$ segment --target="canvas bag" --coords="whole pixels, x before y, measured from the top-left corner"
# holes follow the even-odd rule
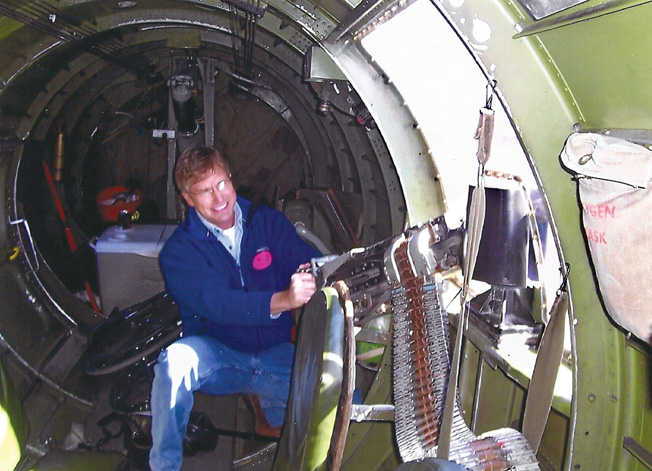
[[[569,137],[561,153],[562,166],[577,177],[583,216],[583,224],[603,299],[609,314],[614,321],[640,339],[652,345],[652,216],[651,176],[652,172],[652,151],[643,146],[618,138],[592,133],[575,133]]]

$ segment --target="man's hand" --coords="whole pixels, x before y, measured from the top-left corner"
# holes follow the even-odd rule
[[[292,275],[290,283],[289,291],[292,309],[298,308],[304,306],[309,301],[316,291],[316,282],[312,273],[300,271],[310,267],[310,264],[304,264],[299,267],[299,271]]]
[[[289,288],[285,291],[274,293],[271,299],[270,308],[272,315],[285,311],[299,308],[303,306],[309,301],[316,291],[316,282],[312,273],[302,271],[310,267],[309,263],[300,266],[298,271],[292,275]]]

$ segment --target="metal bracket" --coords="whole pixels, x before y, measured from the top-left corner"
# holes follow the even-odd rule
[[[647,467],[647,469],[652,470],[652,452],[651,452],[645,448],[632,437],[627,437],[627,436],[623,438],[623,448],[633,455],[636,460]]]
[[[357,422],[369,421],[390,422],[394,422],[394,405],[370,405],[352,404],[351,420]]]

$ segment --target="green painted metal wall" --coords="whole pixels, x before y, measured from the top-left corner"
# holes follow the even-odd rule
[[[643,2],[609,2],[606,14],[598,15],[594,9],[604,2],[591,1],[548,20],[543,31],[537,33],[537,26],[515,1],[466,0],[458,9],[443,1],[440,5],[464,38],[473,43],[473,19],[482,20],[491,26],[491,37],[476,54],[486,69],[493,71],[517,130],[542,182],[564,259],[572,265],[571,283],[574,390],[570,416],[567,460],[563,469],[602,469],[606,470],[639,469],[631,466],[641,466],[623,446],[624,437],[632,437],[648,450],[652,450],[649,348],[628,346],[624,332],[612,324],[602,307],[584,240],[575,184],[559,165],[558,155],[576,122],[582,129],[601,128],[651,129],[652,121],[649,111],[652,100],[652,90],[647,83],[652,62],[651,33],[649,29],[652,6]],[[594,17],[577,22],[570,22],[568,14],[581,15],[581,11],[592,11]],[[636,250],[625,246],[622,250]]]

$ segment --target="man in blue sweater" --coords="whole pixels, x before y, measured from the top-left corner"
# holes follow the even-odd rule
[[[219,395],[240,393],[257,395],[270,427],[280,427],[284,419],[294,350],[290,340],[294,321],[291,311],[304,306],[317,290],[313,274],[300,272],[318,252],[298,237],[294,228],[282,214],[270,208],[255,205],[236,194],[227,161],[214,148],[198,147],[185,150],[176,163],[175,181],[189,207],[188,217],[169,238],[160,255],[160,263],[169,293],[179,305],[183,328],[183,337],[161,352],[155,366],[151,397],[153,445],[150,454],[150,468],[154,471],[179,471],[182,459],[182,443],[193,404],[193,391]]]

